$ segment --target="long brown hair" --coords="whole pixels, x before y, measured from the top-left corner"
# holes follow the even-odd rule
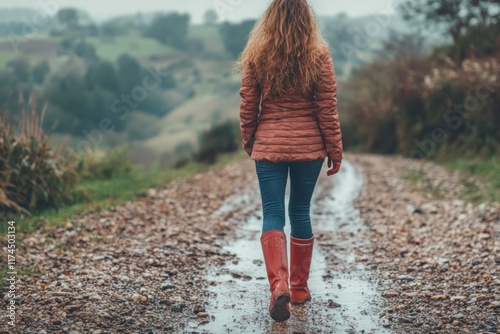
[[[259,83],[266,83],[269,87],[267,94],[274,97],[283,95],[292,87],[305,94],[319,79],[321,67],[320,57],[327,47],[327,43],[321,35],[315,15],[306,0],[273,0],[269,7],[255,25],[251,32],[246,46],[237,63],[238,69],[243,72],[250,69]]]

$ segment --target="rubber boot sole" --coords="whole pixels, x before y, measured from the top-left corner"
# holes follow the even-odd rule
[[[276,321],[285,321],[289,319],[290,317],[290,312],[288,308],[287,309],[287,305],[290,301],[290,295],[288,291],[285,291],[280,293],[276,296],[274,305],[273,306],[270,310],[270,314],[272,318]]]

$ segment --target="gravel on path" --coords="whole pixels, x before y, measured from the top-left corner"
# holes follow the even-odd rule
[[[362,168],[365,178],[365,185],[358,201],[362,217],[370,230],[369,236],[371,243],[356,260],[373,268],[378,274],[380,287],[386,300],[384,308],[381,313],[387,326],[401,333],[500,333],[500,203],[475,205],[458,199],[458,195],[462,190],[460,174],[428,162],[416,162],[400,158],[363,155],[356,155],[351,159]],[[419,188],[402,178],[409,173],[421,175]]]
[[[173,182],[161,188],[149,190],[144,198],[123,205],[76,217],[59,227],[45,227],[30,235],[18,235],[17,263],[18,269],[32,267],[31,275],[19,275],[17,285],[17,326],[13,329],[7,323],[6,312],[0,313],[0,333],[178,333],[189,332],[186,325],[195,321],[202,323],[212,320],[206,309],[210,282],[205,279],[208,271],[233,261],[235,256],[222,247],[237,235],[233,217],[239,210],[219,211],[226,199],[256,185],[254,165],[249,160],[242,163],[233,163],[219,170],[197,175],[189,180]],[[461,188],[461,175],[429,162],[410,162],[401,158],[364,155],[348,155],[348,159],[362,169],[364,186],[357,203],[366,229],[358,233],[339,231],[339,237],[319,236],[318,243],[323,249],[332,247],[332,254],[326,257],[331,271],[342,270],[336,258],[347,246],[341,244],[342,232],[353,236],[354,261],[371,271],[383,297],[379,312],[381,324],[395,333],[500,333],[500,286],[499,269],[500,205],[487,203],[476,206],[458,199]],[[420,177],[418,188],[404,179],[405,173],[414,173],[415,167]],[[1,292],[5,308],[8,302],[5,293]],[[2,253],[6,254],[6,243],[2,242]]]

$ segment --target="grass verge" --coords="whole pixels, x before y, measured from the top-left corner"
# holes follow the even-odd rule
[[[442,192],[442,184],[440,183],[436,184],[432,182],[432,181],[428,176],[425,170],[421,169],[412,169],[402,172],[401,177],[405,180],[414,188],[420,191],[424,191],[430,193],[434,199],[439,199],[443,197]]]
[[[179,169],[158,170],[142,173],[137,173],[132,176],[106,180],[89,181],[81,184],[81,188],[89,197],[88,201],[60,208],[59,210],[49,210],[30,216],[18,215],[4,218],[0,223],[2,244],[6,239],[7,221],[16,221],[16,242],[18,246],[22,235],[31,233],[45,225],[56,226],[61,225],[73,216],[97,211],[112,206],[123,204],[130,200],[137,199],[144,190],[160,186],[177,179],[186,179],[198,173],[219,168],[229,163],[243,160],[248,157],[244,151],[240,150],[235,153],[220,155],[215,164],[209,165],[192,161]],[[0,260],[0,292],[3,290],[8,271],[7,266],[6,256],[2,256]],[[19,267],[15,269],[19,275],[28,275],[37,269],[32,267]]]
[[[462,182],[464,189],[461,195],[463,198],[474,203],[491,202],[500,202],[500,157],[491,157],[486,159],[472,158],[474,159],[456,158],[441,162],[445,166],[452,169],[456,169],[462,171],[464,176]]]
[[[485,158],[475,158],[471,159],[461,158],[443,159],[436,161],[449,169],[460,170],[462,177],[461,181],[463,188],[460,194],[460,198],[469,202],[476,204],[487,202],[500,202],[500,158],[495,157]],[[405,180],[415,189],[432,193],[433,197],[437,199],[442,198],[442,190],[439,184],[437,186],[433,184],[424,170],[420,169],[413,169],[402,172],[401,176]]]
[[[136,198],[146,189],[158,187],[176,179],[185,179],[197,173],[219,168],[228,163],[243,160],[247,155],[240,149],[237,153],[225,154],[219,156],[216,163],[212,165],[191,161],[179,169],[154,170],[149,172],[136,173],[130,176],[116,178],[111,180],[98,180],[86,181],[81,184],[80,189],[90,197],[86,201],[62,207],[58,210],[52,209],[37,213],[31,216],[21,215],[16,215],[4,218],[0,225],[0,236],[5,236],[7,231],[7,221],[11,220],[16,222],[16,232],[30,233],[45,225],[58,226],[70,219],[74,215],[84,214],[87,212],[93,212],[113,205],[119,205]]]

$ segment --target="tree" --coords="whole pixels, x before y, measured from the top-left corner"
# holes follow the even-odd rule
[[[34,82],[38,84],[42,84],[44,82],[46,75],[50,72],[50,68],[48,63],[46,60],[41,62],[33,68],[32,74]]]
[[[90,66],[85,79],[87,86],[91,91],[95,88],[101,88],[113,93],[117,95],[120,91],[120,83],[116,72],[114,67],[112,63],[107,61],[101,61],[97,63]]]
[[[96,53],[96,49],[94,45],[87,42],[83,39],[81,39],[74,47],[73,49],[75,54],[89,62],[93,62],[98,60],[99,58]]]
[[[245,47],[249,34],[256,22],[255,20],[246,20],[238,24],[233,24],[226,21],[220,28],[220,32],[226,51],[234,57],[238,57]]]
[[[11,69],[18,82],[24,83],[28,81],[30,77],[31,70],[31,66],[29,62],[26,58],[20,58],[9,61],[6,66]]]
[[[117,61],[118,71],[119,78],[122,85],[123,91],[131,91],[135,86],[142,85],[142,70],[140,65],[138,61],[132,57],[127,54],[124,54],[119,57]]]
[[[473,26],[481,25],[485,26],[498,23],[498,13],[500,9],[500,0],[413,0],[405,3],[401,8],[403,16],[406,20],[416,22],[430,28],[437,28],[444,27],[456,45],[460,44],[462,36]]]
[[[204,22],[208,25],[215,25],[217,22],[219,18],[219,17],[216,11],[212,9],[208,10],[207,10],[204,15]]]
[[[66,9],[62,9],[57,12],[56,17],[59,22],[60,23],[68,28],[73,28],[78,26],[79,22],[79,16],[77,10],[73,8],[68,8]]]
[[[167,15],[161,15],[156,17],[147,31],[146,30],[145,36],[157,39],[159,41],[164,44],[172,46],[179,49],[185,48],[188,31],[188,27],[190,18],[188,14],[171,13]]]

